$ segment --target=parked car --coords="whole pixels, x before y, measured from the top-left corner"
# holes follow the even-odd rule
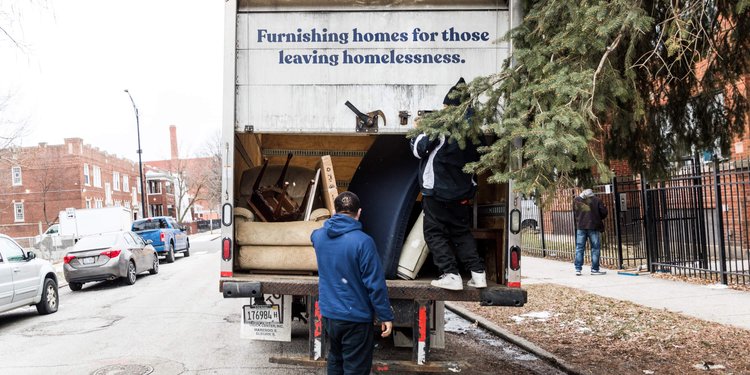
[[[57,278],[53,267],[50,262],[36,258],[33,252],[26,252],[10,237],[0,234],[0,313],[20,307],[35,305],[38,313],[44,315],[58,311],[59,299]]]
[[[157,274],[159,270],[159,258],[153,246],[148,242],[143,240],[135,233],[128,231],[119,231],[82,237],[64,257],[64,277],[68,281],[70,289],[74,291],[81,290],[84,283],[97,281],[112,280],[123,278],[126,284],[133,285],[136,281],[136,275],[143,272],[148,271],[152,274]]]
[[[176,252],[181,252],[185,258],[190,256],[189,247],[190,249],[189,239],[184,227],[180,226],[173,217],[161,216],[134,221],[132,225],[132,231],[138,234],[146,241],[150,240],[159,255],[165,257],[168,263],[174,262]]]

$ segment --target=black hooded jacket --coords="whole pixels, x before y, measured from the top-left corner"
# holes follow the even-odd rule
[[[603,221],[607,216],[607,210],[603,203],[599,198],[592,194],[584,197],[579,195],[574,198],[573,207],[577,229],[586,230],[596,230],[601,232],[604,231],[604,225]]]

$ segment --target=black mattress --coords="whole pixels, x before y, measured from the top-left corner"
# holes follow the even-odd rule
[[[360,220],[363,225],[363,230],[373,238],[378,250],[387,279],[396,279],[399,258],[414,205],[419,192],[418,177],[418,166],[419,160],[414,157],[409,146],[409,140],[403,135],[380,135],[369,149],[352,177],[348,190],[358,195],[361,201],[362,213]]]

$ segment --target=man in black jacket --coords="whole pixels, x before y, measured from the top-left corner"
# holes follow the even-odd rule
[[[603,275],[607,272],[599,270],[599,263],[601,243],[601,233],[604,229],[603,219],[607,218],[607,209],[599,198],[597,198],[591,189],[585,189],[582,193],[574,198],[573,203],[573,209],[575,217],[576,229],[576,250],[574,264],[577,277],[581,275],[583,263],[585,247],[587,239],[590,243],[591,249],[591,275]]]
[[[467,285],[477,288],[483,288],[487,286],[483,260],[478,255],[475,241],[470,231],[471,219],[471,200],[474,196],[477,186],[473,175],[463,172],[463,168],[467,163],[479,160],[477,146],[468,141],[465,148],[461,149],[456,141],[441,137],[431,140],[423,133],[410,141],[414,156],[420,159],[419,178],[422,195],[422,205],[424,213],[424,237],[436,265],[443,274],[439,279],[431,281],[433,286],[451,290],[463,290],[463,284],[456,258],[471,272],[471,279]],[[458,90],[457,85],[466,85],[462,77],[445,97],[443,104],[447,106],[456,106],[468,98],[457,98],[454,92]]]

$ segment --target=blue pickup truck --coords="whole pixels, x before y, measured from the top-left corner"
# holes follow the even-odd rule
[[[153,217],[134,221],[132,225],[132,231],[136,233],[142,237],[144,241],[150,240],[158,255],[166,258],[167,263],[173,263],[175,260],[175,252],[182,252],[184,257],[190,257],[190,245],[188,236],[183,227],[179,225],[173,217],[161,216],[159,217]]]

